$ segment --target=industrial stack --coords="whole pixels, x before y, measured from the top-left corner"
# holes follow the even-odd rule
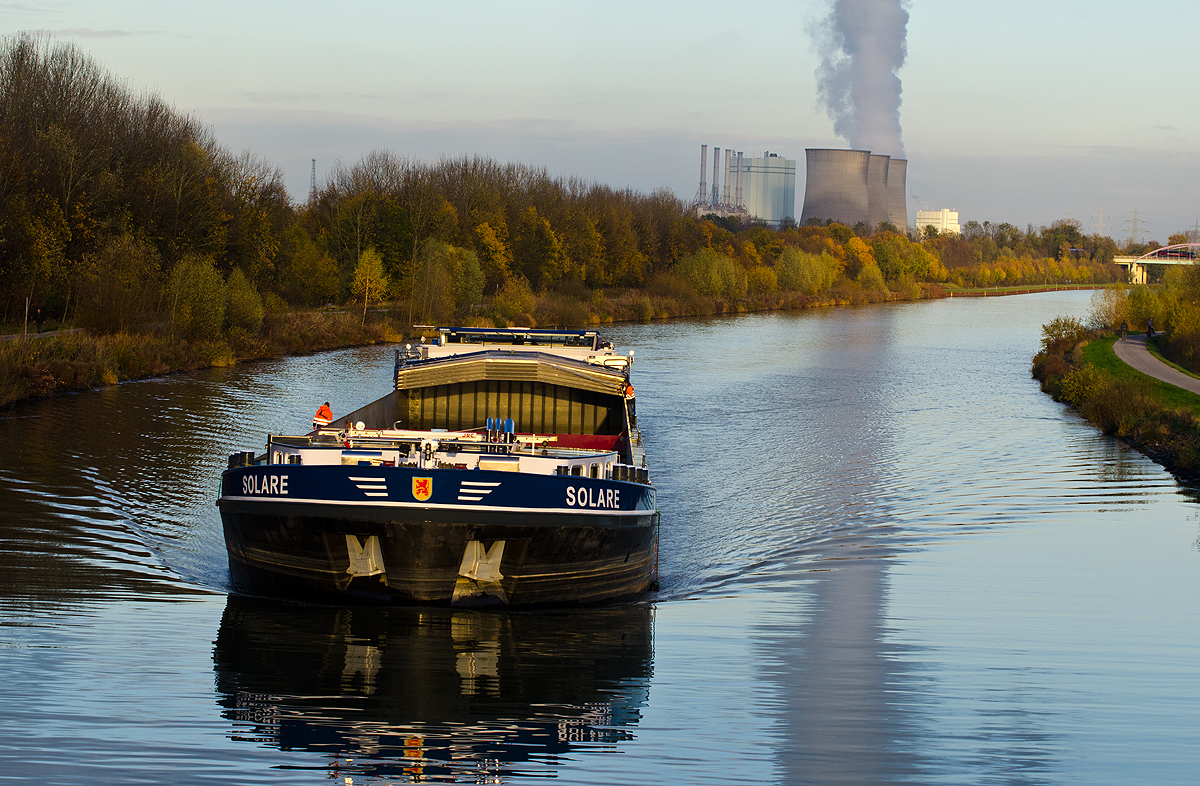
[[[907,161],[861,150],[823,149],[806,149],[806,186],[801,218],[802,225],[812,219],[822,222],[830,220],[852,227],[861,223],[873,229],[885,221],[904,231],[908,226],[906,191],[906,175]]]
[[[712,183],[710,188],[706,181],[708,165],[707,145],[701,145],[701,158],[700,185],[692,206],[697,215],[739,216],[750,217],[743,198],[743,189],[742,176],[743,170],[742,159],[743,153],[725,149],[725,174],[723,190],[720,184],[721,148],[714,146],[712,164]]]
[[[724,186],[721,185],[721,148],[713,148],[711,187],[707,181],[708,167],[707,145],[702,145],[700,183],[692,208],[697,216],[711,215],[759,220],[775,226],[795,222],[795,179],[796,162],[768,151],[759,158],[743,157],[743,153],[725,149]]]

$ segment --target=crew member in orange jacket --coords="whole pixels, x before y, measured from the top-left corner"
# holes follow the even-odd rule
[[[328,426],[332,421],[332,413],[329,402],[325,402],[318,410],[314,416],[313,421],[313,428],[316,429],[324,426]]]

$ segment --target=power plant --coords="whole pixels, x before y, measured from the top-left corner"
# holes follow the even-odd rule
[[[907,160],[863,150],[827,149],[806,149],[806,184],[800,223],[833,221],[853,227],[861,223],[871,230],[888,221],[901,231],[908,230],[906,180]],[[776,226],[795,220],[795,195],[796,161],[768,152],[759,158],[744,157],[742,152],[725,148],[722,168],[722,149],[715,145],[711,161],[711,185],[708,179],[709,171],[708,145],[701,145],[700,183],[693,204],[696,215],[735,216],[763,221]]]
[[[701,145],[701,153],[700,184],[692,206],[697,215],[739,216],[750,217],[743,202],[742,179],[742,153],[726,149],[725,154],[726,161],[724,183],[724,189],[720,185],[720,167],[721,147],[714,147],[712,163],[712,182],[710,190],[706,180],[708,168],[707,145]],[[733,164],[736,156],[737,165]]]
[[[908,228],[906,189],[906,175],[907,161],[861,150],[825,149],[806,149],[806,186],[801,218],[802,225],[814,219],[821,222],[830,220],[853,227],[861,222],[872,229],[886,221],[903,230]]]
[[[795,161],[766,151],[761,158],[748,158],[740,151],[725,149],[724,180],[721,184],[721,147],[714,147],[711,165],[712,182],[708,182],[709,163],[707,145],[701,145],[700,184],[692,205],[697,215],[737,216],[748,219],[757,219],[775,225],[795,219]]]

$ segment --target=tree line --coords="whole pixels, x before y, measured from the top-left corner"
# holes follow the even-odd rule
[[[1071,221],[1023,232],[1010,225],[968,222],[961,236],[916,235],[886,224],[873,233],[836,224],[779,227],[696,214],[665,188],[647,194],[549,173],[545,168],[469,155],[426,163],[381,150],[335,169],[304,205],[289,199],[280,170],[248,153],[235,155],[220,145],[203,124],[152,94],[134,92],[74,46],[39,35],[24,34],[0,40],[0,291],[5,324],[20,323],[27,305],[56,320],[103,332],[146,330],[200,340],[253,337],[271,315],[292,309],[356,303],[365,324],[373,304],[384,302],[407,323],[477,320],[505,323],[542,320],[613,318],[618,299],[642,316],[661,316],[677,306],[687,313],[806,302],[847,302],[927,295],[938,285],[1117,280],[1108,239],[1083,237]],[[578,305],[550,314],[545,303],[568,301]],[[632,291],[660,298],[648,307]]]

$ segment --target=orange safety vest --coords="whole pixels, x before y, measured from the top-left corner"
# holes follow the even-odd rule
[[[314,425],[329,425],[332,420],[332,413],[329,407],[323,404],[318,410],[313,419]]]
[[[634,390],[632,384],[627,382],[624,394],[626,399],[633,399],[635,396]]]

